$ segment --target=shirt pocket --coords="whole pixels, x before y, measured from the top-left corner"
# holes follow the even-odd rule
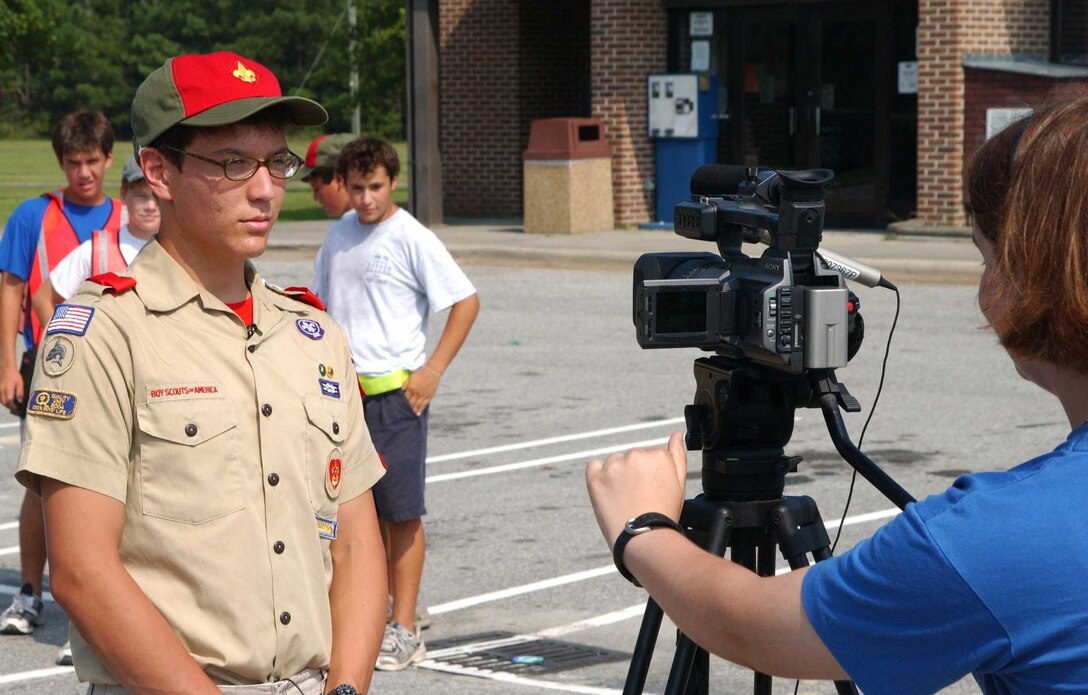
[[[348,425],[348,409],[346,403],[323,396],[308,396],[302,399],[307,417],[306,450],[306,471],[310,500],[316,514],[330,519],[335,518],[340,492],[343,486],[344,458],[344,444],[346,440]]]
[[[145,515],[188,524],[201,524],[244,510],[244,478],[238,450],[237,421],[233,403],[227,400],[193,399],[173,401],[159,401],[136,405],[138,425],[141,432],[139,444],[139,475],[142,510]]]

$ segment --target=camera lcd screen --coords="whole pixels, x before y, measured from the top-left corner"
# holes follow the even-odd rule
[[[680,334],[703,333],[707,332],[707,292],[684,291],[682,292],[660,292],[656,294],[656,334]]]

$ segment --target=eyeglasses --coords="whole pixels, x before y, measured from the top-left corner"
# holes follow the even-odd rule
[[[190,157],[220,166],[226,178],[233,181],[245,181],[255,175],[262,164],[273,178],[282,179],[287,179],[293,176],[300,168],[303,162],[302,158],[291,152],[275,155],[267,160],[248,157],[239,157],[223,160],[218,160],[169,146],[163,148],[168,149]]]

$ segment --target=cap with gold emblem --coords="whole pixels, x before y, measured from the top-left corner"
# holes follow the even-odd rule
[[[151,73],[138,88],[132,104],[131,121],[134,144],[137,148],[149,145],[171,127],[180,124],[198,127],[224,126],[239,122],[265,109],[275,106],[283,110],[288,125],[313,126],[324,124],[328,117],[324,107],[312,100],[295,96],[283,96],[277,78],[270,70],[257,62],[230,52],[185,55],[169,58],[162,66]]]

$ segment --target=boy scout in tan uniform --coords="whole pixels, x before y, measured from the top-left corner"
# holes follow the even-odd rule
[[[307,291],[283,291],[264,285],[247,260],[262,251],[284,195],[285,183],[302,162],[285,148],[284,125],[318,125],[327,117],[315,101],[281,96],[275,77],[261,65],[232,53],[174,57],[143,82],[133,103],[133,131],[146,177],[162,204],[162,228],[121,277],[110,274],[91,281],[55,313],[46,330],[29,401],[28,431],[16,477],[43,497],[51,558],[51,591],[73,621],[72,644],[77,676],[90,684],[88,693],[290,693],[351,695],[368,689],[382,633],[387,594],[383,553],[370,488],[384,471],[365,427],[347,339]]]

